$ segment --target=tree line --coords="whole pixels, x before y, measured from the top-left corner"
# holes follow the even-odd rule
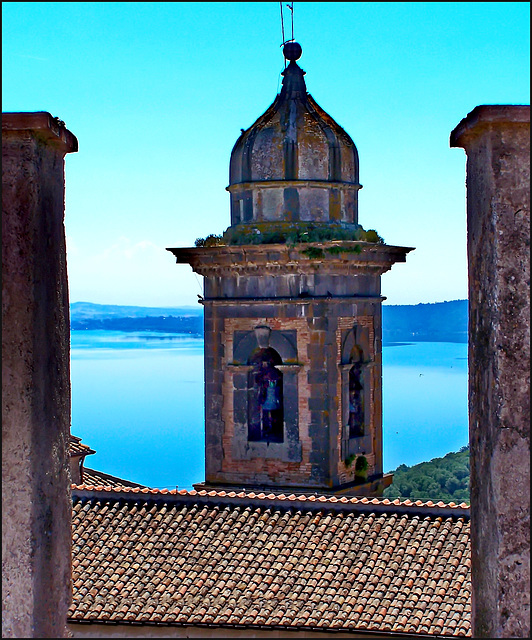
[[[123,331],[127,332],[134,331],[146,331],[191,334],[198,337],[203,336],[203,318],[200,316],[163,316],[153,317],[122,317],[100,318],[87,318],[76,320],[71,320],[71,330],[102,330]]]
[[[397,498],[413,500],[454,502],[458,504],[464,502],[470,503],[469,482],[470,471],[469,446],[464,446],[457,452],[451,452],[442,457],[433,459],[410,467],[404,464],[400,465],[394,472],[394,480],[392,485],[385,489],[384,497],[391,499]]]

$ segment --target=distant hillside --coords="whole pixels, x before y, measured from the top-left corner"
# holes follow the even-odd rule
[[[416,341],[455,342],[467,343],[468,329],[468,300],[455,300],[443,302],[412,305],[383,305],[382,310],[383,342]]]
[[[170,333],[191,334],[199,337],[203,337],[203,318],[200,316],[181,316],[177,317],[169,316],[152,317],[114,318],[75,320],[71,320],[71,330],[105,330],[131,332],[146,331]]]
[[[71,329],[76,330],[90,329],[132,331],[155,331],[203,335],[203,308],[199,305],[195,307],[151,307],[104,305],[85,302],[76,302],[71,305]],[[412,305],[383,305],[383,342],[433,341],[438,342],[467,342],[468,303],[466,299],[446,302]]]
[[[470,469],[469,456],[469,446],[464,446],[457,452],[451,452],[440,458],[435,458],[428,462],[424,462],[413,466],[401,465],[395,470],[393,484],[384,490],[384,497],[391,499],[396,498],[429,501],[427,500],[461,503],[470,501],[469,484]]]
[[[203,310],[199,303],[196,307],[192,306],[172,307],[145,307],[135,306],[105,305],[86,302],[75,302],[70,305],[70,312],[71,320],[103,319],[114,318],[138,318],[168,316],[178,317],[195,316],[202,316]]]
[[[203,311],[201,307],[178,307],[168,308],[106,305],[102,305],[85,302],[72,303],[70,308],[71,320],[70,325],[72,330],[108,330],[132,332],[145,331],[188,334],[199,336],[203,336]]]

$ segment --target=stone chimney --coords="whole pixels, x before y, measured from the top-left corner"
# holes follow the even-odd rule
[[[81,438],[71,435],[70,436],[70,466],[71,480],[73,484],[83,484],[84,480],[83,476],[85,456],[97,453],[97,452],[81,442]]]

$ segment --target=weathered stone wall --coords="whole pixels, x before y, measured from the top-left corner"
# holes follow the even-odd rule
[[[2,637],[66,637],[66,613],[71,599],[70,531],[71,515],[69,455],[70,405],[69,340],[69,316],[64,227],[64,155],[77,149],[77,140],[61,123],[46,112],[3,114],[2,123],[2,398]]]
[[[205,304],[206,446],[206,483],[230,483],[251,486],[330,488],[354,481],[354,468],[345,468],[342,444],[343,425],[341,351],[346,332],[358,324],[371,326],[371,354],[374,359],[371,369],[371,389],[368,394],[369,414],[367,453],[370,475],[382,473],[382,457],[381,362],[379,345],[375,345],[375,333],[380,340],[381,297],[354,301],[345,300],[318,300],[252,302],[235,299]],[[234,335],[252,331],[257,325],[267,325],[274,334],[294,333],[297,346],[296,362],[288,360],[281,367],[285,380],[285,404],[286,438],[284,443],[248,443],[241,414],[245,416],[247,367],[242,362],[235,362]],[[295,413],[295,424],[286,418]]]
[[[530,225],[530,124],[529,106],[495,106],[476,107],[451,134],[451,145],[463,147],[467,154],[467,209],[469,277],[469,416],[471,459],[471,529],[473,596],[473,637],[529,637],[530,633],[530,484]]]
[[[283,73],[283,88],[269,109],[247,130],[243,130],[232,151],[230,165],[230,184],[227,188],[231,195],[231,224],[289,221],[312,221],[316,223],[341,223],[357,226],[358,220],[359,162],[356,147],[349,136],[307,93],[302,70],[293,60]]]
[[[260,183],[243,183],[230,186],[233,224],[249,223],[299,221],[321,223],[336,223],[357,224],[357,197],[358,185],[335,183],[336,188],[332,189],[329,182],[315,180],[283,181],[279,180]]]

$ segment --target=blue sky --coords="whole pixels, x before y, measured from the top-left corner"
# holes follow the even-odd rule
[[[229,224],[228,168],[230,152],[242,128],[247,128],[269,107],[279,89],[282,69],[280,8],[278,2],[224,3],[7,2],[3,4],[3,111],[48,111],[62,119],[79,141],[79,152],[66,157],[66,227],[71,301],[159,306],[195,305],[202,281],[188,266],[177,266],[165,247],[192,246],[196,238],[224,231]],[[383,292],[389,304],[414,304],[467,297],[465,193],[465,152],[449,147],[449,132],[478,104],[529,104],[529,2],[422,3],[294,2],[294,35],[304,49],[299,63],[306,73],[307,88],[320,105],[354,138],[360,158],[359,222],[366,228],[375,228],[388,244],[417,247],[406,260],[383,276]]]

